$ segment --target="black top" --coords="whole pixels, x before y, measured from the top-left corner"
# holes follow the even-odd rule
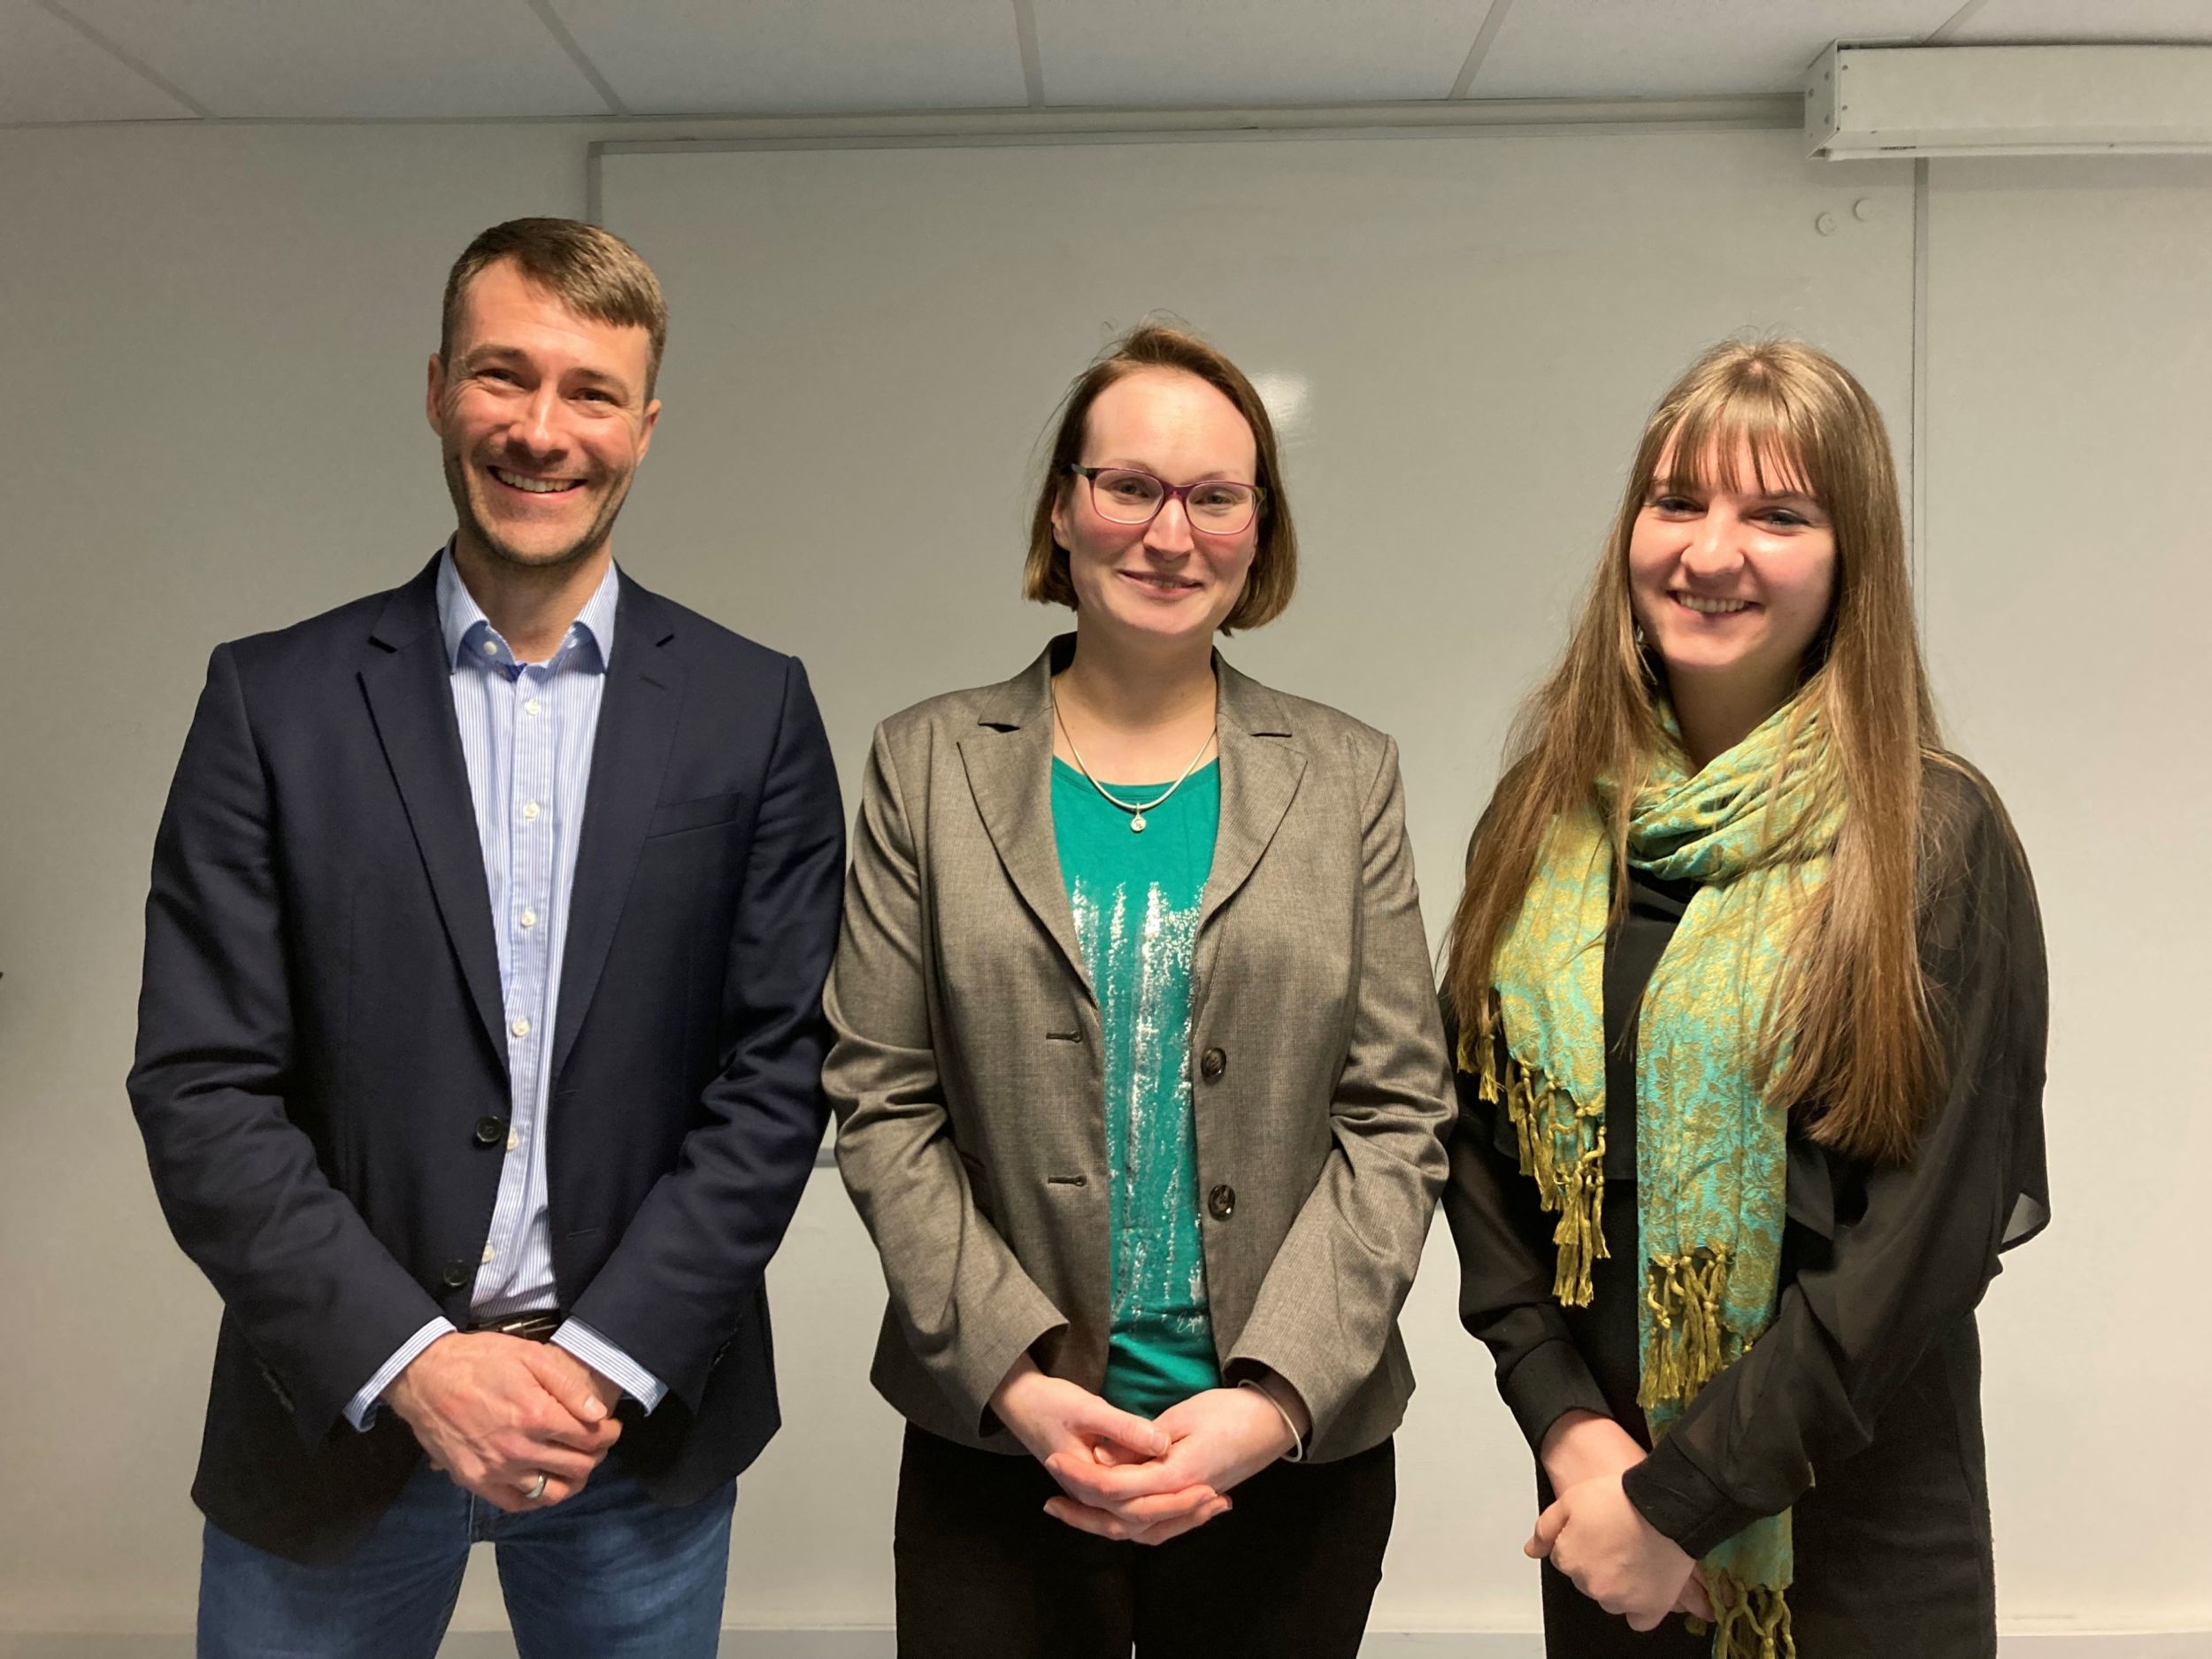
[[[1903,1651],[1936,1659],[1994,1653],[1994,1617],[1973,1309],[1998,1269],[1998,1253],[2039,1232],[2048,1217],[2041,1112],[2047,989],[2039,920],[2027,869],[1993,792],[1974,773],[1932,764],[1924,789],[1930,822],[1946,826],[1920,915],[1921,956],[1936,1002],[1943,1068],[1916,1155],[1908,1167],[1883,1167],[1821,1148],[1791,1125],[1778,1308],[1767,1333],[1694,1400],[1667,1440],[1624,1479],[1626,1494],[1653,1525],[1697,1556],[1760,1517],[1793,1507],[1797,1578],[1789,1594],[1801,1650],[1827,1659]],[[1540,1210],[1533,1181],[1519,1173],[1513,1128],[1463,1072],[1446,1206],[1462,1263],[1461,1319],[1494,1354],[1501,1391],[1533,1448],[1563,1412],[1578,1408],[1610,1415],[1649,1446],[1637,1394],[1641,1261],[1637,1235],[1635,1112],[1635,1008],[1695,886],[1636,876],[1604,964],[1608,1101],[1604,1239],[1589,1308],[1563,1309],[1552,1297],[1555,1218]],[[1677,1619],[1640,1638],[1547,1571],[1546,1624],[1554,1651],[1585,1655],[1705,1651]]]

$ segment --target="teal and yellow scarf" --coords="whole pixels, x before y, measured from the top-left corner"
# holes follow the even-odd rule
[[[1701,1387],[1756,1340],[1774,1315],[1785,1204],[1786,1114],[1766,1103],[1755,1064],[1763,1016],[1806,897],[1824,879],[1840,813],[1818,787],[1825,739],[1818,714],[1786,704],[1733,748],[1691,776],[1668,713],[1668,738],[1632,809],[1626,849],[1630,864],[1654,876],[1700,883],[1645,990],[1639,1023],[1636,1084],[1639,1245],[1645,1270],[1639,1397],[1654,1436],[1663,1436]],[[1521,909],[1495,952],[1492,977],[1509,1064],[1502,1079],[1486,1033],[1463,1039],[1461,1065],[1479,1077],[1483,1098],[1503,1102],[1517,1133],[1522,1171],[1536,1180],[1544,1210],[1557,1214],[1555,1297],[1571,1306],[1590,1302],[1592,1262],[1605,1253],[1601,1227],[1606,1114],[1603,963],[1613,898],[1609,795],[1555,822]],[[1715,1659],[1769,1659],[1794,1653],[1785,1596],[1793,1567],[1788,1513],[1760,1520],[1712,1550],[1701,1564],[1717,1614]]]

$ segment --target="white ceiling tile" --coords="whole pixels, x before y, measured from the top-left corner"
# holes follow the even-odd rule
[[[1952,44],[2046,41],[2212,41],[2212,0],[1992,0],[1947,39]]]
[[[1810,59],[1834,40],[1916,42],[1949,19],[1960,0],[1516,0],[1470,88],[1474,98],[1686,96],[1795,92]]]
[[[523,0],[63,0],[76,14],[219,116],[274,118],[414,118],[605,114],[606,104]]]
[[[1341,0],[1218,0],[1200,6],[1187,0],[1034,0],[1045,96],[1053,104],[1126,106],[1212,106],[1436,99],[1448,96],[1484,19],[1484,0],[1401,0],[1390,4],[1347,4]]]
[[[1027,103],[1012,0],[630,0],[618,7],[601,0],[551,0],[556,14],[632,113],[792,114],[1019,106]]]
[[[195,113],[81,33],[27,0],[0,0],[0,122],[48,122],[158,119],[192,117]]]

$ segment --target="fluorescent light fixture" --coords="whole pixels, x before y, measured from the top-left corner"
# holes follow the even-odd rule
[[[1849,46],[1838,42],[1813,61],[1804,85],[1806,136],[1811,156],[1826,159],[2001,155],[2212,152],[2212,44],[2108,44],[1907,47]]]

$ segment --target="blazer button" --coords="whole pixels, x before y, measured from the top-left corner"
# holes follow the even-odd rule
[[[465,1260],[456,1258],[446,1263],[442,1272],[442,1282],[446,1288],[459,1289],[471,1283],[474,1276],[470,1263]]]
[[[1210,1047],[1202,1053],[1199,1068],[1202,1078],[1208,1082],[1218,1081],[1226,1071],[1226,1054],[1220,1047]]]
[[[1225,1221],[1233,1215],[1236,1202],[1236,1195],[1233,1187],[1225,1184],[1215,1186],[1210,1191],[1208,1200],[1209,1213],[1217,1220]]]
[[[473,1129],[473,1141],[480,1147],[489,1148],[502,1144],[506,1138],[507,1125],[505,1120],[488,1115],[478,1119]]]

